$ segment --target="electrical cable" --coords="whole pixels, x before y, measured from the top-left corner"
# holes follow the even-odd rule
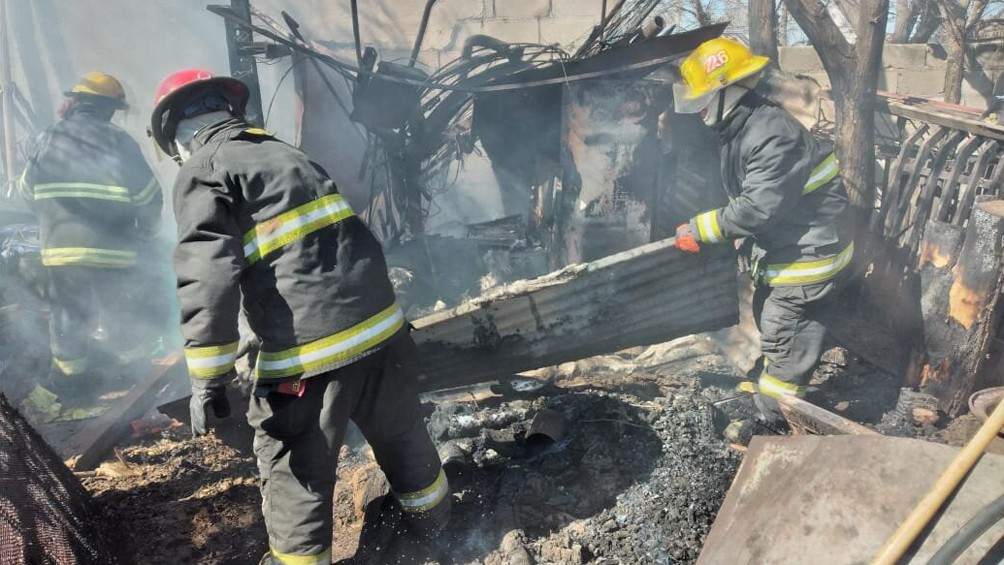
[[[983,508],[949,538],[941,548],[928,560],[928,565],[951,565],[988,530],[1004,518],[1004,494]]]
[[[295,67],[306,60],[306,58],[301,58],[292,64],[281,76],[275,88],[271,97],[264,117],[263,126],[267,128],[268,121],[270,116],[270,113],[279,91],[284,81],[290,73]]]

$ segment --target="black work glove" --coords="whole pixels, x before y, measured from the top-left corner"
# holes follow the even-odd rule
[[[233,370],[224,376],[211,379],[201,379],[195,378],[191,379],[192,393],[190,401],[190,415],[192,432],[194,437],[201,436],[207,434],[206,423],[207,408],[211,407],[215,418],[228,418],[231,413],[231,408],[226,395],[226,383],[233,379],[234,375]]]

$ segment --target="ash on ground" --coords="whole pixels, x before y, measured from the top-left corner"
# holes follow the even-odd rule
[[[727,408],[746,405],[734,390],[740,378],[710,336],[692,336],[668,343],[533,371],[526,380],[427,395],[428,427],[444,457],[453,492],[453,519],[447,531],[432,542],[418,541],[391,519],[386,525],[393,535],[372,526],[374,510],[384,507],[388,488],[365,443],[351,440],[342,450],[335,496],[333,544],[335,560],[341,563],[410,565],[587,563],[604,564],[694,563],[741,460],[742,449],[729,443],[722,434],[734,416]],[[164,438],[129,447],[83,482],[96,498],[128,563],[255,563],[267,548],[250,440],[226,433],[192,440],[184,427],[170,429]],[[817,402],[876,426],[896,404],[899,390],[893,378],[839,350],[829,353],[814,378]],[[556,442],[529,436],[535,415],[548,411]]]

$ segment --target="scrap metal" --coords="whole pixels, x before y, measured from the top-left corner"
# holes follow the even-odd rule
[[[542,278],[512,285],[459,306],[415,321],[413,336],[420,354],[420,388],[426,391],[469,385],[506,377],[524,371],[637,346],[663,342],[681,336],[727,327],[738,322],[738,298],[734,252],[726,247],[711,247],[696,256],[677,251],[669,238],[590,263],[574,265]]]

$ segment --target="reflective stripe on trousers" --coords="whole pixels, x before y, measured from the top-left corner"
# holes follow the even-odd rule
[[[786,382],[769,375],[765,370],[761,375],[758,383],[759,391],[763,394],[775,398],[779,398],[782,396],[790,396],[803,397],[806,392],[806,387],[792,383]]]
[[[408,513],[418,513],[425,512],[433,508],[442,502],[449,492],[449,485],[444,471],[440,469],[439,473],[433,483],[424,489],[418,491],[407,493],[401,493],[395,495],[401,505],[403,510]]]
[[[278,552],[275,548],[270,547],[270,551],[273,563],[288,565],[330,565],[332,553],[330,548],[318,554],[312,555],[297,555]]]
[[[405,318],[399,306],[395,303],[384,310],[352,327],[327,337],[283,351],[275,352],[260,351],[256,368],[257,375],[260,380],[279,379],[330,366],[352,359],[378,346],[396,333],[404,326]]]

